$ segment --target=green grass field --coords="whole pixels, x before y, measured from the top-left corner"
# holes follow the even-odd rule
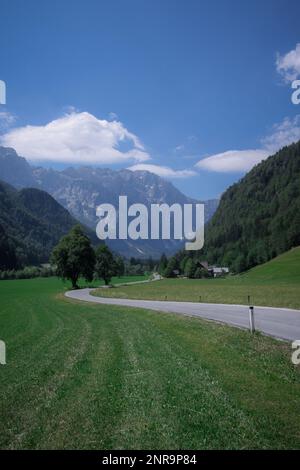
[[[140,285],[138,289],[133,286],[123,286],[115,289],[95,291],[95,295],[125,298],[165,300],[166,296],[168,300],[185,301],[199,301],[213,303],[248,304],[248,295],[250,295],[252,304],[264,306],[285,307],[300,309],[300,246],[282,255],[263,265],[257,267],[242,275],[229,277],[222,279],[202,279],[198,280],[188,279],[167,279],[152,283]]]
[[[130,276],[114,277],[111,280],[110,284],[116,286],[114,285],[122,284],[133,283],[147,280],[150,277],[147,275],[138,275],[134,276]],[[99,286],[103,286],[105,281],[101,280],[93,280],[92,282],[88,282],[83,279],[80,279],[79,284],[78,282],[80,288],[87,287],[93,287],[97,288]],[[66,281],[65,285],[71,288],[71,287]]]
[[[7,365],[0,367],[0,420],[1,424],[0,449],[13,449],[77,448],[84,449],[157,449],[300,448],[300,370],[291,364],[291,345],[273,339],[197,319],[143,310],[82,303],[69,300],[61,294],[66,285],[55,278],[0,282],[0,339],[7,343]]]

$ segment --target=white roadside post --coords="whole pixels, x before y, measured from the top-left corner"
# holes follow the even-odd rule
[[[253,333],[255,332],[255,328],[254,313],[254,306],[250,304],[250,295],[248,295],[249,313],[249,322],[250,332]]]
[[[255,332],[255,328],[254,315],[254,306],[249,306],[249,318],[250,332],[253,333]]]

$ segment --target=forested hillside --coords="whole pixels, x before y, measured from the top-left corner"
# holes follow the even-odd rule
[[[52,250],[62,236],[66,234],[77,222],[69,213],[48,194],[42,190],[28,188],[18,191],[14,188],[6,183],[0,181],[0,269],[12,269],[21,267],[30,264],[36,264],[47,261]],[[96,242],[96,236],[90,231],[89,235],[93,235]]]
[[[207,258],[209,262],[231,267],[235,271],[240,272],[264,262],[300,244],[300,141],[285,148],[256,166],[239,182],[230,187],[222,196],[219,207],[207,227],[203,258]]]

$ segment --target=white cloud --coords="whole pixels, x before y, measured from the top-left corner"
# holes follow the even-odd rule
[[[210,156],[199,161],[195,166],[198,168],[216,172],[241,172],[248,171],[256,164],[260,162],[269,155],[266,151],[258,149],[253,150],[231,150]]]
[[[16,117],[8,111],[1,111],[0,114],[0,132],[2,129],[2,131],[6,130],[15,123],[16,119]]]
[[[277,57],[276,64],[277,70],[283,77],[287,82],[295,80],[300,74],[300,43],[298,43],[295,48],[286,54],[282,56],[278,54]]]
[[[174,150],[176,152],[180,152],[184,150],[185,147],[182,143],[181,145],[176,146]]]
[[[230,150],[207,157],[197,162],[195,166],[200,169],[217,172],[226,173],[241,172],[241,173],[249,171],[252,167],[276,152],[281,148],[294,142],[300,141],[300,116],[298,115],[293,118],[285,118],[281,123],[273,125],[272,132],[261,140],[262,147],[258,149],[238,150]]]
[[[64,106],[62,110],[63,110],[65,116],[66,115],[74,113],[79,113],[80,111],[79,109],[72,105],[66,105],[68,106]]]
[[[137,164],[128,168],[129,170],[134,171],[148,171],[162,177],[167,178],[187,178],[193,176],[197,174],[195,171],[191,170],[175,170],[169,167],[156,165],[152,164]]]
[[[196,165],[197,168],[218,172],[244,172],[249,171],[252,167],[277,151],[281,148],[294,142],[297,142],[300,138],[300,115],[293,118],[286,118],[280,123],[273,126],[271,133],[261,140],[261,148],[246,150],[231,150],[207,157],[199,161]],[[300,43],[298,43],[294,49],[282,56],[278,54],[276,62],[277,71],[281,74],[286,82],[292,81],[300,76]]]
[[[297,115],[293,118],[285,118],[281,123],[273,125],[272,133],[261,140],[262,145],[269,151],[269,154],[273,153],[283,147],[299,140],[300,140],[300,115]]]
[[[141,162],[151,159],[136,135],[128,131],[120,121],[113,121],[101,120],[87,112],[81,112],[71,111],[71,112],[43,126],[27,126],[13,129],[1,136],[0,141],[2,145],[12,147],[21,155],[32,161],[46,161],[85,164],[108,164],[132,161]],[[122,150],[122,145],[126,145],[126,150]]]
[[[114,120],[118,120],[118,115],[116,113],[112,112],[110,112],[108,116],[109,116],[109,120],[116,121]]]

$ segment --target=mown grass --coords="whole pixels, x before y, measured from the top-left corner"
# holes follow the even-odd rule
[[[110,285],[115,286],[119,284],[123,284],[139,282],[149,279],[149,275],[144,274],[146,275],[135,275],[137,276],[131,275],[118,277],[116,276],[111,278]],[[101,279],[94,280],[90,282],[87,281],[83,279],[80,279],[78,283],[80,288],[88,287],[95,288],[102,286],[106,283]],[[64,281],[64,285],[70,287],[68,281]]]
[[[291,364],[291,345],[258,335],[252,336],[247,332],[197,319],[136,309],[81,303],[66,299],[61,293],[65,286],[55,278],[15,281],[1,281],[0,286],[0,338],[7,344],[7,365],[0,367],[0,420],[1,424],[0,447],[6,449],[43,449],[47,448],[82,449],[132,449],[137,448],[156,449],[300,448],[300,370]]]
[[[236,276],[230,276],[224,279],[202,279],[198,280],[186,279],[167,279],[147,284],[141,284],[137,290],[135,286],[123,286],[103,292],[103,289],[94,292],[95,295],[124,298],[165,300],[186,301],[237,304],[247,304],[249,294],[252,303],[256,305],[293,308],[300,309],[300,248],[298,247],[282,255],[263,265],[257,267],[242,275]]]

